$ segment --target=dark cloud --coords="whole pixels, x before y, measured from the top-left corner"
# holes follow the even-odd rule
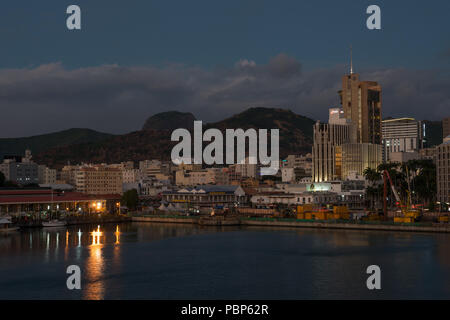
[[[58,63],[49,64],[30,69],[0,69],[0,103],[1,107],[0,136],[7,137],[30,135],[75,127],[86,127],[107,132],[122,133],[140,129],[147,117],[155,113],[169,110],[190,111],[198,118],[207,121],[216,121],[253,106],[288,108],[300,114],[316,119],[326,119],[328,108],[339,103],[337,92],[341,85],[341,76],[346,70],[345,66],[302,72],[301,63],[285,54],[280,54],[262,66],[249,59],[241,59],[233,67],[209,69],[173,64],[158,68],[149,66],[127,67],[107,65],[69,70]],[[450,114],[450,78],[448,71],[395,69],[367,70],[361,73],[361,79],[379,81],[383,88],[383,98],[384,116],[411,116],[421,119],[439,119]]]

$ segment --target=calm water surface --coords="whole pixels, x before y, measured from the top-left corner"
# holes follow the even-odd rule
[[[450,235],[439,234],[316,230],[309,229],[229,227],[223,228],[167,224],[130,223],[117,225],[100,225],[100,233],[95,233],[97,226],[39,229],[0,235],[0,299],[378,299],[450,299]],[[382,272],[382,290],[377,292],[369,291],[366,287],[366,267],[373,264],[380,265]],[[80,266],[82,273],[82,289],[70,291],[66,286],[66,267],[73,264]]]

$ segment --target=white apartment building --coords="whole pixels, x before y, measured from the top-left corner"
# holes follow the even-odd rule
[[[395,118],[397,119],[382,120],[382,133],[383,155],[383,160],[387,162],[391,161],[391,153],[404,152],[415,152],[423,148],[423,132],[421,122],[416,120],[413,118]]]

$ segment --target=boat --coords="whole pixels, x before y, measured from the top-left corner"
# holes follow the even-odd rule
[[[15,226],[14,226],[11,221],[10,218],[6,217],[4,218],[0,218],[0,232],[9,232],[16,231],[20,228]]]
[[[66,221],[63,221],[55,219],[53,220],[47,221],[43,221],[42,224],[43,227],[60,227],[68,225]]]

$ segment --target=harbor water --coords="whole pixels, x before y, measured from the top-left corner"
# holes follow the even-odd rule
[[[261,227],[205,227],[194,224],[129,223],[33,229],[0,235],[0,299],[450,299],[450,234],[407,233],[382,231],[328,230]],[[381,290],[368,290],[366,268],[371,265],[378,265],[381,269]],[[69,265],[78,265],[81,271],[81,290],[68,290],[66,283],[68,276],[66,270]]]

